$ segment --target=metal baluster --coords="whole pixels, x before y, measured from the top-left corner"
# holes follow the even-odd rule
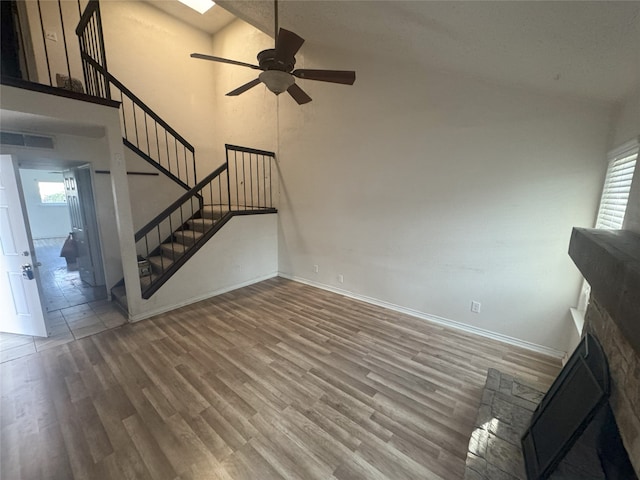
[[[161,165],[161,158],[160,153],[159,142],[157,126],[157,122],[154,118],[154,126],[156,141],[156,146],[157,150],[156,153],[158,158],[157,162]]]
[[[65,55],[66,62],[67,66],[69,80],[69,84],[71,87],[71,73],[69,60],[69,56],[66,39],[66,34],[64,26],[63,14],[62,11],[61,0],[58,0],[59,12],[60,19],[63,39]]]
[[[266,181],[267,177],[266,172],[266,156],[263,155],[262,158],[263,170],[264,190],[264,198],[265,202],[264,203],[264,207],[267,208],[267,201],[266,197],[267,191]]]
[[[251,154],[249,154],[249,179],[251,182],[251,188],[250,193],[251,191],[251,208],[253,208],[253,166],[252,168],[253,163],[251,160]]]
[[[172,257],[172,261],[175,262],[175,252],[173,244],[174,244],[174,234],[173,236],[174,231],[172,226],[172,222],[171,215],[173,214],[169,214],[169,218],[168,216],[169,221],[170,237],[171,243]]]
[[[186,183],[189,185],[189,173],[187,160],[187,156],[186,151],[187,151],[186,146],[183,145],[184,162],[185,168]]]
[[[132,105],[134,122],[134,126],[136,142],[136,147],[139,148],[139,143],[138,130],[136,112],[136,105],[133,99],[131,101]]]
[[[102,29],[101,15],[99,6],[99,2],[96,7],[95,14],[99,36],[100,42],[100,51],[102,60],[101,65],[106,73],[108,71],[105,48],[104,47],[104,35]],[[105,75],[105,79],[107,99],[111,100],[109,85],[109,79]]]
[[[51,70],[49,60],[48,51],[46,43],[46,38],[42,15],[41,5],[41,1],[39,0],[37,2],[40,21],[41,30],[46,61],[49,80],[49,83],[52,87],[53,85],[51,74]]]
[[[145,134],[147,146],[147,154],[151,157],[150,147],[149,140],[148,127],[147,118],[148,116],[146,112],[144,112],[145,133]]]
[[[256,175],[257,195],[257,208],[261,207],[260,206],[260,189],[259,162],[259,158],[257,154],[256,156]],[[253,208],[256,208],[255,204]]]
[[[193,207],[193,197],[190,197],[189,200],[191,213],[190,218],[193,223],[194,212]],[[195,246],[196,240],[196,233],[194,229],[193,229],[191,225],[190,228],[192,232],[192,236]]]
[[[272,176],[272,172],[271,168],[272,162],[275,158],[275,157],[269,159],[269,180],[270,186],[269,190],[270,198],[270,208],[273,208],[273,202],[272,193],[273,187]]]
[[[220,174],[219,176],[218,174],[219,192],[219,198],[220,206],[222,207],[222,188],[221,175],[223,174]],[[220,209],[222,210],[222,208]]]
[[[244,210],[248,209],[247,208],[247,200],[246,189],[247,185],[246,174],[246,161],[244,152],[241,152],[241,158],[243,170],[243,180],[244,200]]]
[[[169,152],[168,138],[166,129],[164,129],[165,136],[165,140],[167,153],[167,170],[171,173],[170,153]]]
[[[236,209],[239,209],[239,191],[238,174],[237,157],[237,153],[234,149],[234,160],[235,170],[236,180],[235,184],[237,200],[236,207]]]
[[[180,179],[179,157],[178,151],[177,140],[174,136],[174,142],[176,158],[177,176]]]

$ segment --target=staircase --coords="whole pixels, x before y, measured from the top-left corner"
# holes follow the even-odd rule
[[[78,35],[86,89],[91,96],[120,101],[121,122],[124,145],[186,191],[186,192],[135,234],[136,246],[141,273],[140,282],[143,299],[148,299],[218,231],[235,215],[274,213],[271,172],[275,153],[226,144],[226,160],[222,165],[198,182],[196,174],[195,148],[108,71],[101,26],[99,1],[91,0],[82,15],[76,31]],[[112,296],[127,310],[126,294],[123,280],[111,290]]]

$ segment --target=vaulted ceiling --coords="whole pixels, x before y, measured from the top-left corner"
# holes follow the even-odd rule
[[[389,63],[402,62],[412,64],[421,72],[432,70],[455,72],[505,84],[535,89],[552,94],[609,102],[615,102],[634,91],[640,83],[640,2],[602,1],[598,2],[530,1],[507,2],[501,1],[286,1],[279,2],[280,25],[294,31],[316,46],[340,49],[379,63],[381,69]],[[269,34],[273,34],[273,1],[219,0],[219,4],[230,12]]]

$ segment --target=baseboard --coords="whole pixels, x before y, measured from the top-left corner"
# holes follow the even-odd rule
[[[137,322],[146,319],[204,300],[244,287],[270,279],[278,276],[278,272],[273,272],[266,275],[260,276],[241,283],[226,287],[195,297],[189,299],[182,302],[150,311],[145,312],[141,314],[128,317],[130,322]]]
[[[280,272],[279,271],[278,276],[294,281],[342,295],[351,298],[382,307],[436,324],[457,329],[465,332],[496,340],[514,346],[524,348],[531,351],[560,359],[566,357],[566,352],[558,350],[491,331],[475,327],[452,320],[394,304],[374,298],[344,290],[328,285]]]

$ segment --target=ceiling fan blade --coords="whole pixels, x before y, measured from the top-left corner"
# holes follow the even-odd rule
[[[255,79],[245,84],[226,94],[226,96],[235,96],[239,95],[252,88],[258,85],[262,81],[258,78]]]
[[[298,85],[294,83],[286,90],[294,99],[299,105],[305,104],[313,100],[308,96]]]
[[[254,69],[261,70],[259,66],[237,61],[223,58],[214,56],[196,53],[192,53],[189,57],[200,59],[208,60],[217,62],[230,64],[240,66],[242,66]]]
[[[289,61],[293,59],[305,40],[294,33],[286,29],[280,28],[277,36],[275,50],[275,59],[284,63],[289,63]]]
[[[319,81],[351,85],[355,82],[356,75],[355,71],[320,70],[306,69],[297,69],[292,72],[292,75],[302,79],[314,80]]]

